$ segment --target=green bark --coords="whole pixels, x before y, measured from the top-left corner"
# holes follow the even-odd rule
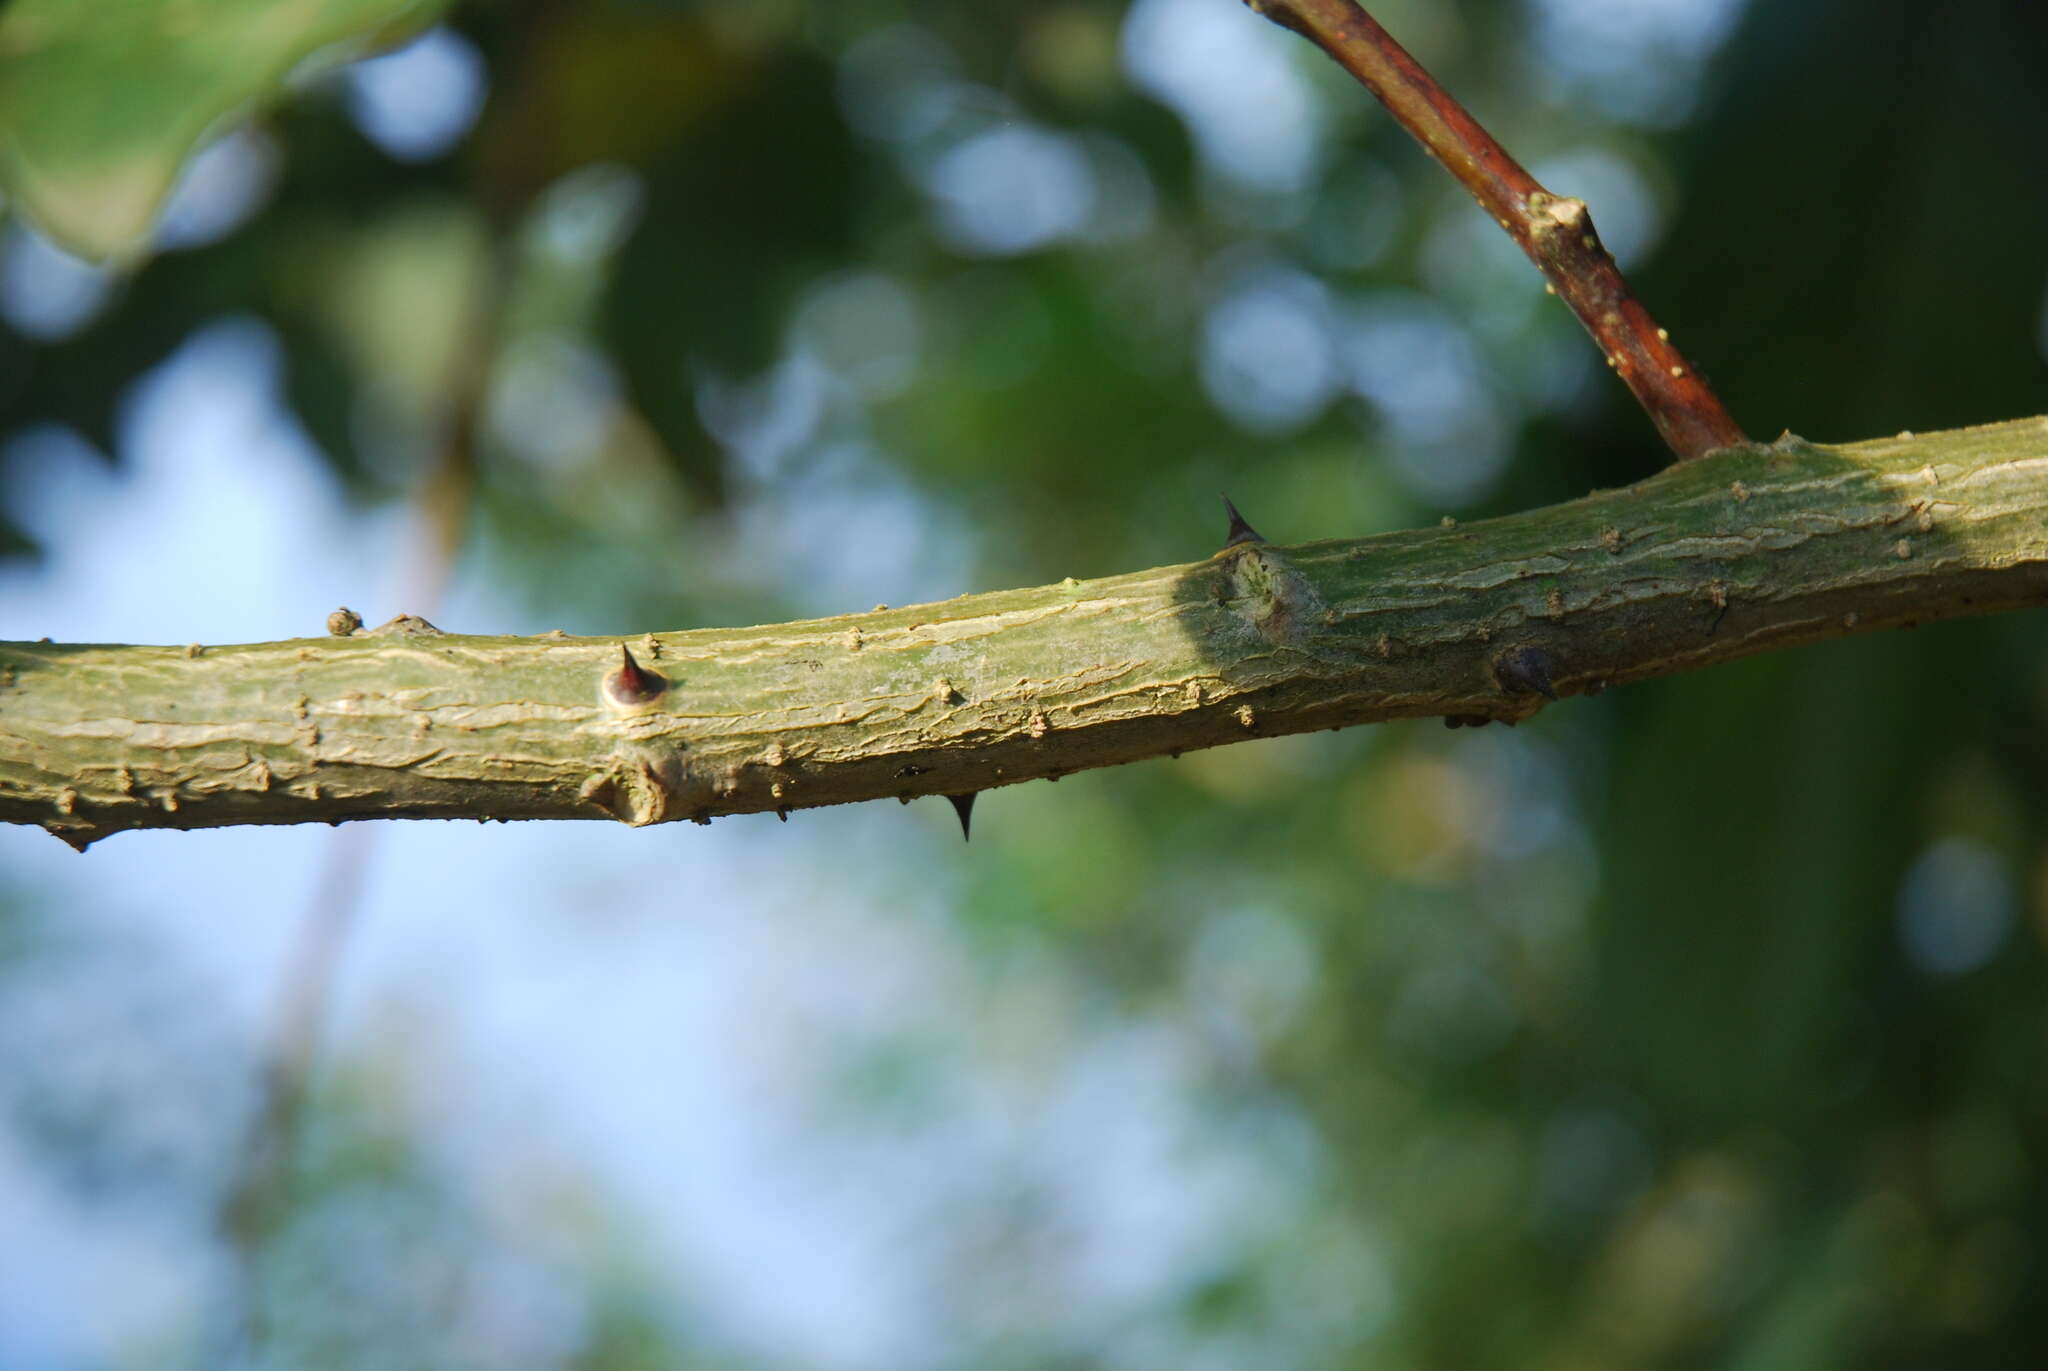
[[[612,818],[635,824],[904,796],[954,794],[1251,738],[1423,715],[1515,722],[1560,697],[1843,634],[2036,605],[2048,597],[2048,418],[1833,447],[1788,438],[1676,466],[1631,487],[1483,523],[1297,546],[1244,543],[1192,564],[836,618],[753,628],[648,633],[624,641],[650,680],[620,679],[620,639],[459,637],[401,621],[374,631],[255,645],[186,647],[0,643],[0,820],[39,824],[78,846],[123,829],[401,817]]]

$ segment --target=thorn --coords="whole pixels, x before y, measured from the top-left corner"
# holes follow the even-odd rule
[[[778,820],[785,823],[788,821],[790,810],[786,807],[778,807],[775,811]]]
[[[1538,647],[1524,646],[1509,649],[1495,658],[1493,664],[1494,674],[1501,687],[1509,693],[1536,693],[1552,701],[1558,700],[1553,683],[1554,662],[1549,653]]]
[[[94,839],[90,832],[52,826],[46,826],[45,830],[80,854],[85,852]]]
[[[657,673],[641,667],[626,644],[621,643],[621,664],[607,675],[604,683],[607,691],[614,700],[622,704],[643,704],[659,696],[666,687],[667,681]]]
[[[968,841],[970,837],[971,816],[976,796],[975,791],[964,794],[946,796],[956,810],[962,830],[963,841]]]
[[[626,644],[621,643],[621,665],[618,670],[618,681],[623,691],[637,695],[645,690],[647,685],[647,673],[641,669]]]
[[[1227,494],[1219,494],[1229,517],[1229,524],[1225,549],[1249,542],[1262,543],[1266,541],[1244,518]]]

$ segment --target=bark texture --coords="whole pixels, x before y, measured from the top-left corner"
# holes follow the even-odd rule
[[[338,635],[232,647],[0,643],[0,820],[40,825],[78,847],[124,829],[384,818],[609,818],[636,824],[980,789],[1252,738],[1416,716],[1515,722],[1560,697],[1849,633],[2048,603],[2048,418],[1832,447],[1787,438],[1679,465],[1631,487],[1487,522],[1292,547],[1245,540],[1192,564],[822,620],[615,638],[453,636],[407,619],[369,632],[336,615]]]

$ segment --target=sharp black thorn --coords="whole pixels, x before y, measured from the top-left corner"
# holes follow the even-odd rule
[[[971,829],[971,816],[976,796],[975,791],[964,794],[946,796],[955,809],[962,829],[963,841],[970,841]]]
[[[1263,543],[1267,540],[1247,522],[1227,494],[1219,493],[1229,518],[1229,524],[1225,549],[1249,542]]]

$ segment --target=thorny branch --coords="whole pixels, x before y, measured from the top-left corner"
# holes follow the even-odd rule
[[[1676,465],[1634,486],[1491,521],[1345,541],[1276,547],[1235,515],[1219,552],[1193,564],[801,623],[591,639],[455,637],[407,616],[374,633],[337,614],[327,638],[217,648],[0,643],[0,821],[36,824],[79,848],[124,829],[403,818],[611,818],[635,825],[887,798],[948,796],[1257,737],[1436,714],[1458,724],[1520,721],[1555,699],[1843,634],[2048,603],[2048,418],[1835,447],[1786,439]]]
[[[1245,0],[1252,9],[1308,38],[1358,79],[1510,235],[1547,278],[1549,288],[1573,310],[1681,462],[1748,440],[1710,387],[1633,294],[1597,234],[1584,201],[1548,192],[1354,0]]]

